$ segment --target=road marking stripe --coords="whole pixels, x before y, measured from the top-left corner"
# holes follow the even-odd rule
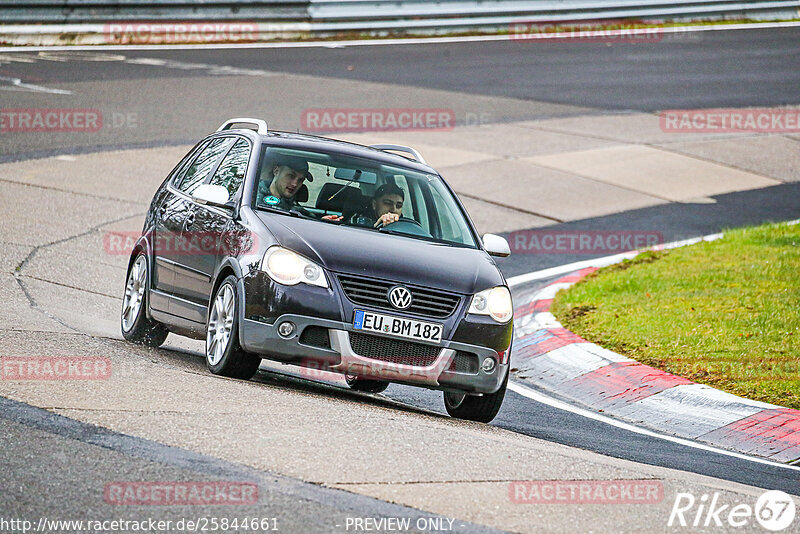
[[[626,252],[604,257],[585,260],[528,273],[510,278],[506,280],[507,286],[512,287],[534,281],[541,280],[576,271],[591,268],[602,268],[622,261],[626,259],[632,259],[641,252],[645,250],[662,250],[681,247],[697,243],[701,241],[713,241],[722,237],[723,233],[717,233],[700,237],[677,241],[651,247],[647,249]],[[795,224],[799,221],[791,221],[784,224]]]

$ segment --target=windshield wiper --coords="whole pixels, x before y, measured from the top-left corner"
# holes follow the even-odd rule
[[[292,208],[288,210],[283,209],[268,205],[261,204],[257,204],[256,208],[262,210],[305,219],[318,220],[317,218],[306,214],[296,208]]]
[[[290,215],[301,218],[307,219],[318,220],[317,218],[302,212],[296,208],[291,208],[288,212]]]
[[[432,237],[422,235],[418,234],[413,234],[390,229],[384,226],[377,229],[380,232],[395,235],[413,238],[422,240],[434,242],[442,244],[451,244],[451,243]]]
[[[290,210],[283,209],[268,205],[261,204],[257,204],[257,209],[271,212],[276,213],[298,217],[302,217],[302,214],[294,209]]]

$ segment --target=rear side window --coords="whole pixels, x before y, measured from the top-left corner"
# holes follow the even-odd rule
[[[220,185],[226,188],[229,193],[229,198],[233,199],[240,187],[245,175],[250,155],[250,143],[244,139],[239,139],[234,145],[222,161],[218,169],[215,173],[210,182],[212,185]]]
[[[175,185],[179,190],[187,194],[191,194],[197,187],[203,183],[222,156],[234,142],[234,138],[230,137],[213,139],[190,165],[176,178]]]
[[[199,152],[207,145],[207,141],[202,141],[194,146],[183,158],[180,162],[171,172],[169,176],[169,180],[172,185],[175,185],[182,177],[188,166]]]

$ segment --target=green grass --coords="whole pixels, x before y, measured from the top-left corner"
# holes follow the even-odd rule
[[[726,231],[723,239],[664,252],[646,252],[629,261],[597,271],[567,290],[558,293],[551,310],[566,327],[588,340],[654,367],[748,398],[800,409],[800,225],[777,224]]]

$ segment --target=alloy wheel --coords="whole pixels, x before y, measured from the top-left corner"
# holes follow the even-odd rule
[[[140,255],[136,260],[129,273],[123,302],[122,321],[123,329],[127,332],[132,329],[137,318],[143,302],[146,285],[147,275],[146,257]]]
[[[233,289],[230,284],[225,283],[218,291],[210,314],[207,332],[206,349],[207,358],[210,365],[215,365],[220,362],[228,346],[230,339],[234,321],[235,306]]]

